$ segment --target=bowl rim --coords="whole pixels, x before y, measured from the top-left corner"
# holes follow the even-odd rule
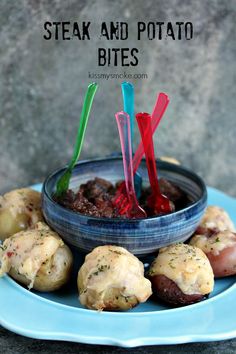
[[[48,175],[45,179],[43,183],[42,190],[42,195],[46,196],[54,206],[66,214],[71,214],[78,218],[87,219],[93,220],[97,222],[117,223],[121,223],[123,222],[133,224],[131,223],[136,223],[152,221],[162,219],[168,219],[174,215],[178,215],[188,211],[198,205],[207,201],[207,191],[206,186],[202,178],[197,174],[195,172],[180,165],[174,164],[160,159],[156,159],[156,163],[173,171],[177,172],[181,172],[181,174],[187,175],[197,182],[200,187],[202,191],[202,196],[197,201],[182,209],[175,212],[164,215],[154,216],[146,218],[131,219],[125,218],[115,218],[97,217],[84,214],[66,208],[61,205],[54,200],[51,196],[47,189],[47,185],[50,180],[59,173],[67,169],[67,165],[62,167],[55,170]],[[106,162],[110,160],[122,160],[122,156],[110,156],[108,157],[102,157],[80,160],[75,166],[73,170],[75,170],[78,165],[86,164],[94,162]],[[141,160],[145,162],[145,157]]]

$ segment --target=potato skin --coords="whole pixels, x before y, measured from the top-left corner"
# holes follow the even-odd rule
[[[9,192],[0,197],[0,240],[3,241],[14,234],[32,227],[39,221],[43,221],[43,217],[41,209],[41,193],[38,192],[29,188],[22,188],[20,189],[16,189]]]
[[[196,294],[188,295],[184,294],[174,281],[173,281],[164,275],[157,274],[159,275],[150,276],[149,278],[152,284],[152,287],[154,295],[165,302],[174,306],[180,306],[189,305],[198,302],[202,300],[206,297],[206,295]]]
[[[214,229],[198,228],[197,230],[198,232],[189,240],[190,244],[201,248],[208,258],[212,267],[215,278],[218,278],[227,276],[231,276],[236,274],[236,233],[232,232],[229,230],[221,231]]]
[[[218,278],[228,276],[236,275],[236,243],[234,246],[225,248],[216,255],[212,252],[206,253],[207,256],[211,264],[214,274],[215,277]]]
[[[7,209],[5,210],[0,210],[0,240],[3,241],[7,238],[18,232],[19,232],[28,228],[30,223],[30,218],[25,214],[17,214],[16,216],[12,215],[10,211]]]
[[[66,284],[70,277],[72,268],[73,261],[73,257],[71,252],[67,245],[64,244],[63,246],[59,247],[55,254],[42,265],[37,273],[33,286],[33,289],[43,292],[49,292],[54,291],[60,288],[65,284]],[[30,280],[23,275],[19,274],[13,267],[8,274],[17,281],[27,286],[30,284]]]

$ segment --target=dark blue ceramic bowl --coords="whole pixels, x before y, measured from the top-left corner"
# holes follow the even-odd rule
[[[61,235],[62,238],[68,243],[87,253],[97,246],[112,244],[122,246],[137,255],[146,255],[154,252],[161,247],[177,242],[186,241],[195,230],[205,210],[207,199],[207,193],[205,185],[201,178],[194,173],[182,167],[162,161],[157,161],[157,165],[159,177],[165,177],[179,186],[189,195],[192,204],[181,210],[167,215],[142,219],[129,220],[127,219],[114,219],[93,217],[74,212],[63,207],[53,200],[52,196],[55,191],[56,182],[66,168],[58,170],[47,177],[43,185],[42,198],[43,213],[48,224]],[[113,158],[97,159],[79,162],[74,169],[70,184],[70,188],[77,189],[79,185],[97,176],[107,179],[114,183],[124,178],[123,173],[122,158]],[[139,171],[143,179],[143,184],[148,184],[148,178],[145,161],[143,160],[140,165]]]

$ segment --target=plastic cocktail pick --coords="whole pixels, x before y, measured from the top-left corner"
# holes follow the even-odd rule
[[[134,121],[134,87],[132,83],[127,82],[123,82],[121,85],[123,100],[124,112],[128,114],[130,118],[130,122],[131,140],[131,148],[133,145],[133,141]]]
[[[148,198],[147,203],[149,207],[153,210],[154,214],[163,214],[171,212],[171,205],[169,199],[165,196],[161,194],[159,187],[157,174],[156,163],[154,153],[154,148],[152,135],[151,116],[147,113],[137,113],[136,116],[141,136],[146,157],[146,161],[150,183],[152,191],[151,195]]]
[[[152,135],[154,134],[166,110],[169,103],[169,97],[164,93],[160,93],[157,97],[153,111],[151,117]],[[144,148],[142,140],[141,140],[139,145],[135,153],[133,160],[134,173],[137,171],[140,163],[144,154]]]
[[[131,144],[132,152],[133,154],[133,146],[134,126],[134,87],[132,83],[128,82],[123,82],[121,85],[123,100],[124,112],[125,112],[129,115],[130,119],[131,140]],[[138,175],[137,170],[136,170],[134,174],[134,185],[137,198],[139,198],[141,194],[142,184],[142,178],[139,173]]]
[[[164,93],[160,93],[157,97],[154,108],[152,114],[152,134],[154,134],[164,114],[169,103],[169,99],[167,95]],[[121,205],[126,203],[126,189],[125,184],[123,181],[119,186],[113,201],[115,205],[119,205],[120,209],[121,207],[123,206]],[[133,172],[135,173],[138,169],[140,163],[144,154],[144,149],[142,141],[142,139],[135,153],[133,160]]]
[[[93,83],[88,86],[83,105],[82,112],[80,117],[80,121],[75,144],[73,155],[69,165],[63,175],[59,179],[56,186],[56,196],[59,197],[65,193],[68,189],[72,171],[80,155],[84,139],[84,137],[88,121],[89,116],[91,109],[95,93],[98,87],[98,83]]]
[[[119,112],[115,114],[118,127],[121,145],[122,154],[125,180],[127,198],[126,203],[123,203],[122,208],[123,209],[119,209],[119,214],[126,215],[131,218],[146,218],[146,213],[139,205],[135,194],[133,176],[132,153],[131,145],[130,122],[129,115],[124,112]]]

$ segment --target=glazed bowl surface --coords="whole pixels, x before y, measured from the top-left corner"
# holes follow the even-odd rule
[[[185,241],[191,236],[197,227],[203,215],[207,202],[207,193],[205,185],[201,178],[195,173],[180,166],[158,160],[157,162],[158,176],[166,178],[177,185],[185,191],[190,199],[191,203],[184,208],[176,212],[162,216],[139,219],[100,218],[84,215],[65,208],[53,200],[53,196],[57,181],[65,170],[65,167],[54,172],[47,177],[43,185],[42,196],[42,205],[44,216],[47,222],[54,230],[58,232],[67,244],[72,245],[84,252],[88,253],[97,246],[110,244],[117,245],[124,247],[134,254],[142,256],[153,253],[160,248],[173,243]],[[112,157],[108,158],[88,160],[79,162],[74,168],[70,184],[70,189],[77,190],[79,185],[97,177],[104,178],[114,183],[124,179],[122,159],[119,157]],[[139,172],[142,176],[144,185],[148,185],[148,177],[145,160],[142,160],[139,168]]]

